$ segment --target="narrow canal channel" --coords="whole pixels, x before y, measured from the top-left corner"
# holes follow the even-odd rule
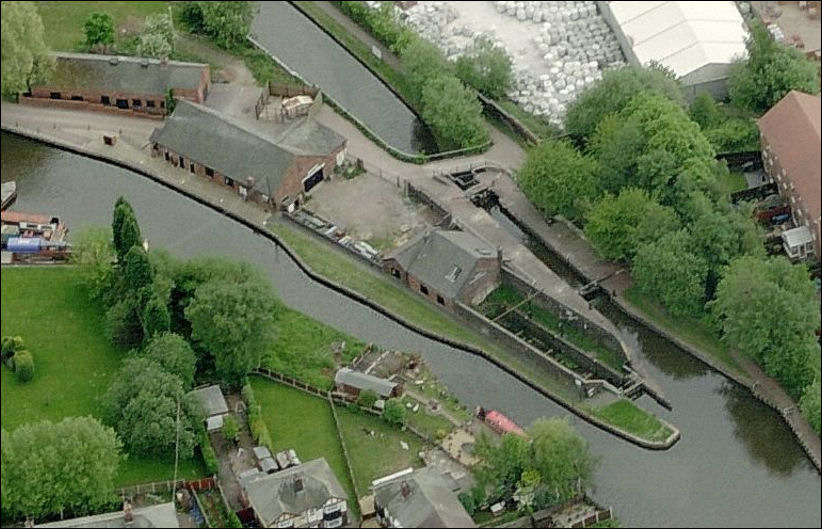
[[[613,506],[624,526],[820,526],[820,477],[777,415],[746,392],[651,333],[635,327],[604,308],[638,349],[647,369],[674,403],[674,411],[669,413],[651,403],[643,403],[682,429],[683,439],[669,452],[652,452],[635,447],[572,417],[572,421],[601,459],[594,495],[601,503]],[[134,205],[144,234],[155,248],[164,248],[181,257],[209,254],[253,261],[267,272],[285,303],[341,330],[387,347],[421,352],[447,386],[468,406],[483,405],[501,410],[524,426],[542,416],[567,416],[563,409],[485,361],[417,335],[377,313],[309,280],[283,252],[250,230],[131,172],[5,134],[2,135],[0,165],[3,181],[17,179],[19,196],[13,210],[59,214],[74,232],[88,225],[109,225],[113,202],[122,194]]]
[[[436,144],[428,130],[411,110],[363,65],[290,3],[289,2],[258,2],[259,10],[252,24],[252,36],[270,54],[275,56],[310,82],[318,86],[335,101],[343,106],[391,146],[410,154],[423,152],[431,154],[437,151]]]

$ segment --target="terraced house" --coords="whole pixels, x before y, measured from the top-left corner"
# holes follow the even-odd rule
[[[162,128],[155,129],[150,138],[152,156],[160,157],[183,170],[230,188],[246,199],[275,208],[292,210],[298,207],[313,188],[331,175],[338,164],[343,163],[346,147],[346,139],[307,116],[288,123],[275,123],[259,121],[242,121],[201,105],[182,100],[177,105],[172,115],[167,118]]]

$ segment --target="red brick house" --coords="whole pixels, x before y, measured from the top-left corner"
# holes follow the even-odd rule
[[[169,89],[173,90],[174,97],[201,103],[205,101],[210,87],[210,70],[207,64],[177,62],[144,58],[72,53],[55,53],[55,68],[46,84],[32,86],[30,92],[21,95],[18,102],[25,104],[73,109],[92,110],[114,113],[161,117],[166,114],[165,105],[166,94]]]
[[[795,91],[791,91],[758,120],[760,131],[764,168],[772,180],[777,184],[780,194],[789,201],[794,222],[798,229],[787,237],[783,237],[788,255],[793,258],[801,258],[813,252],[818,260],[822,254],[819,247],[821,242],[820,223],[822,193],[820,165],[821,161],[820,116],[822,109],[819,96],[814,96]]]
[[[167,118],[162,128],[155,129],[151,136],[152,154],[184,170],[232,189],[248,199],[267,206],[290,209],[298,206],[310,190],[329,176],[345,157],[346,139],[308,117],[292,122],[278,124],[260,121],[241,121],[206,107],[186,101],[179,101],[172,115]]]
[[[453,230],[429,229],[418,234],[407,243],[386,255],[383,261],[385,267],[395,277],[406,283],[414,290],[419,292],[432,301],[451,309],[455,300],[470,305],[479,304],[500,282],[501,256],[496,249],[469,233]]]

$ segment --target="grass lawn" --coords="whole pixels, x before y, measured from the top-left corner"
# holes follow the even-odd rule
[[[593,415],[604,421],[630,433],[651,441],[665,441],[673,432],[652,414],[638,407],[632,402],[624,398],[603,407],[590,409]]]
[[[716,335],[715,330],[703,321],[692,317],[673,317],[657,302],[639,291],[636,286],[632,286],[623,293],[623,297],[658,325],[674,335],[678,336],[700,350],[708,354],[720,362],[726,367],[733,371],[744,375],[743,370],[729,352],[726,345]]]
[[[2,405],[0,424],[4,429],[11,430],[22,424],[46,419],[57,421],[68,416],[96,416],[99,409],[98,398],[103,395],[124,353],[115,349],[101,331],[103,324],[102,310],[89,303],[77,269],[64,266],[37,268],[3,268],[1,273],[2,335],[20,335],[35,358],[35,375],[32,381],[22,385],[5,365],[0,368],[0,394]],[[173,475],[173,460],[129,459],[120,469],[116,485],[171,479]],[[180,462],[180,476],[199,477],[206,473],[198,460]]]
[[[120,41],[121,31],[130,17],[142,22],[147,15],[167,12],[169,3],[160,1],[41,1],[36,3],[45,28],[45,36],[46,44],[53,50],[73,51],[86,40],[83,31],[83,24],[90,13],[98,11],[105,11],[113,16],[115,23],[115,47]]]
[[[533,367],[515,357],[501,346],[489,340],[445,312],[440,310],[420,296],[389,277],[378,273],[350,257],[328,246],[329,243],[322,242],[283,221],[270,224],[270,229],[288,244],[312,270],[369,298],[408,321],[435,333],[479,348],[521,373],[525,374],[536,383],[565,399],[574,399],[574,389],[547,374],[535,371]]]
[[[373,480],[410,467],[420,468],[423,464],[418,455],[424,443],[417,437],[409,432],[403,432],[387,424],[379,417],[363,412],[354,412],[338,406],[337,411],[346,445],[348,450],[358,487],[362,494],[368,494],[368,488]],[[409,450],[402,449],[401,441],[408,444]],[[370,436],[371,430],[376,435]]]
[[[274,450],[294,449],[301,461],[306,462],[320,457],[324,457],[349,496],[349,508],[358,511],[356,496],[350,479],[330,407],[325,399],[309,395],[285,385],[276,383],[260,377],[251,377],[251,384],[256,399],[262,410],[262,416],[271,434]],[[371,457],[383,457],[375,452]]]
[[[419,402],[406,394],[402,399],[403,404],[412,404],[412,409],[406,408],[406,420],[407,424],[424,433],[432,439],[436,439],[439,431],[443,438],[454,429],[454,425],[446,418],[426,410],[426,403],[420,403],[417,412],[412,411],[414,405]]]
[[[266,364],[270,369],[324,389],[330,389],[333,385],[335,366],[332,349],[334,343],[345,342],[345,348],[342,353],[342,362],[347,364],[364,349],[365,343],[293,310],[284,308],[279,318],[277,339],[274,348],[267,357]]]
[[[748,185],[743,173],[738,171],[730,171],[726,178],[720,179],[720,183],[724,191],[729,195],[735,192],[747,189]]]

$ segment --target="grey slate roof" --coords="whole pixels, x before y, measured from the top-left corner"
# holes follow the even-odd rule
[[[229,409],[226,401],[223,395],[219,385],[213,385],[202,388],[196,389],[191,392],[201,405],[203,409],[206,418],[214,416],[228,413]]]
[[[79,89],[98,90],[102,92],[126,92],[142,94],[163,95],[168,88],[177,89],[196,90],[199,86],[205,64],[168,61],[164,64],[155,59],[61,52],[53,54],[56,59],[55,68],[46,86],[58,87],[66,90]],[[111,63],[116,59],[116,64]]]
[[[185,100],[179,100],[172,115],[166,119],[164,126],[155,130],[151,136],[151,141],[156,142],[188,158],[205,165],[241,183],[248,177],[254,178],[254,189],[264,194],[273,195],[279,186],[283,176],[298,155],[313,155],[326,156],[345,143],[345,139],[329,129],[307,118],[285,125],[278,126],[267,122],[244,122],[201,105]]]
[[[170,502],[157,505],[133,509],[133,522],[126,524],[123,512],[119,511],[37,525],[34,527],[59,528],[123,528],[127,527],[136,528],[180,528],[174,505]]]
[[[444,296],[451,299],[457,298],[463,287],[474,278],[474,270],[479,259],[496,256],[496,250],[485,242],[468,233],[454,230],[442,230],[434,228],[422,232],[418,234],[401,247],[386,255],[384,259],[394,259],[411,275],[427,286],[439,292]]]
[[[347,495],[324,458],[319,458],[273,474],[259,474],[242,479],[241,483],[255,512],[267,528],[283,513],[301,514],[309,510],[321,507],[328,499],[335,498],[348,501]],[[296,478],[302,478],[303,490],[298,492],[295,486]]]
[[[391,518],[399,522],[399,526],[408,528],[421,527],[477,527],[474,523],[442,475],[434,467],[424,467],[411,474],[378,486],[374,490],[375,504],[377,508],[385,509]],[[404,486],[409,494],[402,494]]]
[[[335,376],[335,383],[339,385],[343,384],[364,390],[372,390],[382,397],[388,397],[397,385],[397,383],[371,375],[356,371],[343,367],[338,370]]]

